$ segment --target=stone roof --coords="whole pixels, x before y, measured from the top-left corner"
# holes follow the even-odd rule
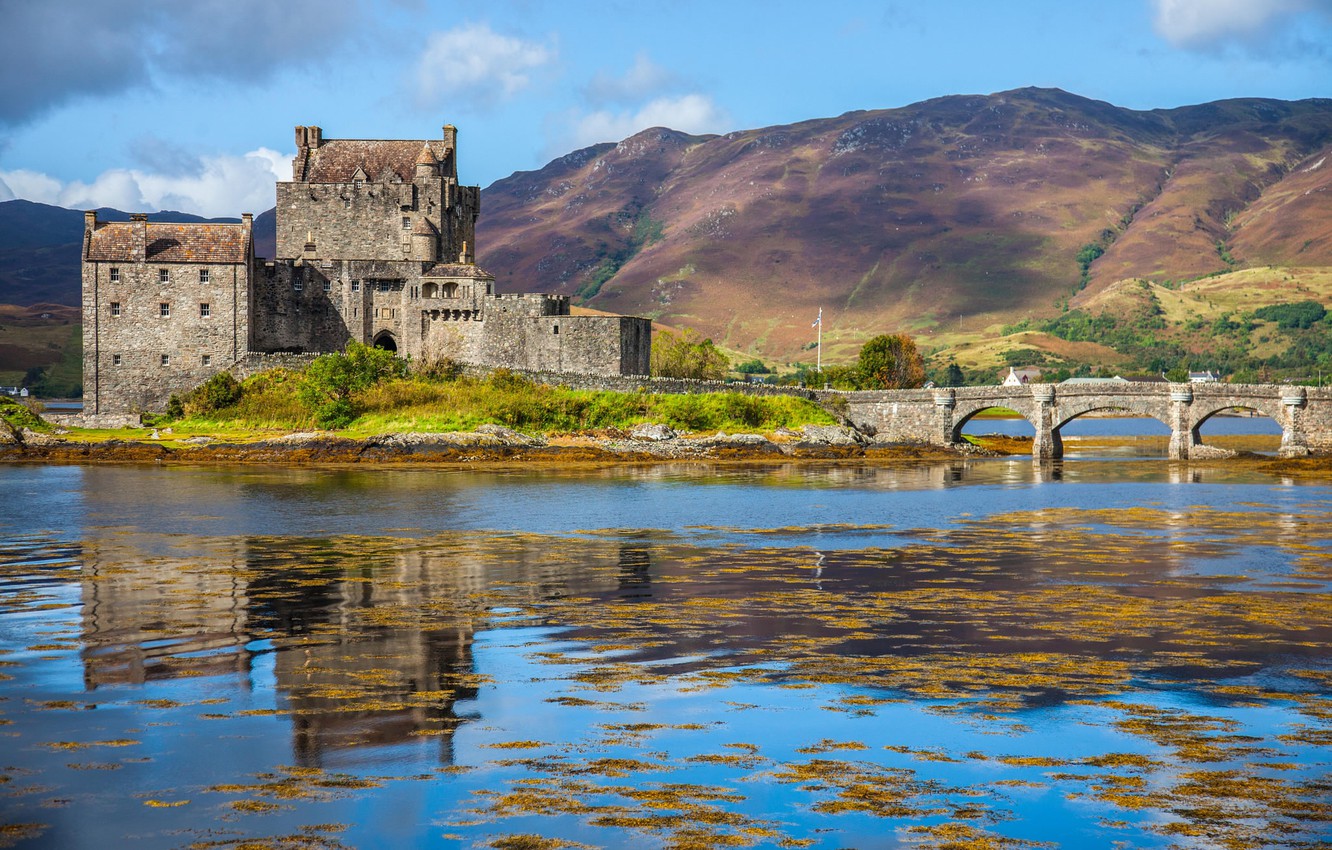
[[[461,278],[493,280],[493,276],[474,264],[450,263],[436,263],[422,272],[422,278]]]
[[[370,180],[377,180],[387,173],[395,175],[404,182],[410,182],[414,176],[416,163],[423,154],[423,147],[429,147],[438,159],[442,159],[445,153],[442,141],[402,140],[326,140],[319,147],[310,149],[302,181],[314,183],[352,183],[357,167],[361,168]]]
[[[244,226],[240,224],[194,223],[151,223],[146,223],[147,241],[145,255],[145,262],[172,263],[243,263],[247,261],[247,249]],[[93,231],[88,250],[87,260],[106,262],[131,262],[133,258],[134,223],[103,223]]]

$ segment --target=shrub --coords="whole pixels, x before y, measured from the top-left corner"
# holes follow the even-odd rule
[[[356,417],[358,409],[354,401],[355,394],[368,388],[384,378],[405,376],[407,363],[399,359],[390,352],[353,341],[348,344],[345,352],[326,354],[316,358],[306,370],[297,391],[298,397],[312,411],[317,425],[327,428],[345,428]]]
[[[651,350],[651,374],[661,377],[719,380],[724,378],[729,368],[729,359],[717,349],[711,339],[704,339],[695,331],[686,328],[677,335],[668,331],[654,332]]]

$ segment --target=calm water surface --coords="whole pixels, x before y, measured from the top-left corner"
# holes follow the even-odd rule
[[[577,471],[351,470],[2,466],[0,481],[0,847],[292,847],[1316,847],[1332,842],[1332,549],[1332,488],[1327,480],[1284,480],[1237,467],[1085,459],[1042,468],[1023,458],[905,466],[666,466]]]

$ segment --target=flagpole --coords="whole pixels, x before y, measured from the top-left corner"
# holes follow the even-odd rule
[[[818,328],[816,355],[817,370],[822,378],[821,359],[821,340],[822,328],[821,317],[822,311],[820,306],[817,320]]]

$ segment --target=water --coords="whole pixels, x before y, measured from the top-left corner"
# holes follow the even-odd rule
[[[1166,457],[1171,431],[1165,423],[1150,417],[1122,416],[1083,416],[1068,422],[1060,429],[1065,457],[1071,459],[1127,457]],[[1221,448],[1274,456],[1279,448],[1282,429],[1278,423],[1266,416],[1216,416],[1207,419],[1198,430],[1203,443]],[[971,435],[995,434],[1018,437],[1032,437],[1036,431],[1030,423],[1019,417],[1006,418],[972,418],[963,427],[963,433]]]
[[[1238,465],[1184,466],[1119,458],[1040,466],[1019,458],[913,465],[652,466],[574,471],[0,466],[0,840],[21,847],[459,847],[968,846],[1298,847],[1331,841],[1331,490],[1327,480],[1277,479]]]

